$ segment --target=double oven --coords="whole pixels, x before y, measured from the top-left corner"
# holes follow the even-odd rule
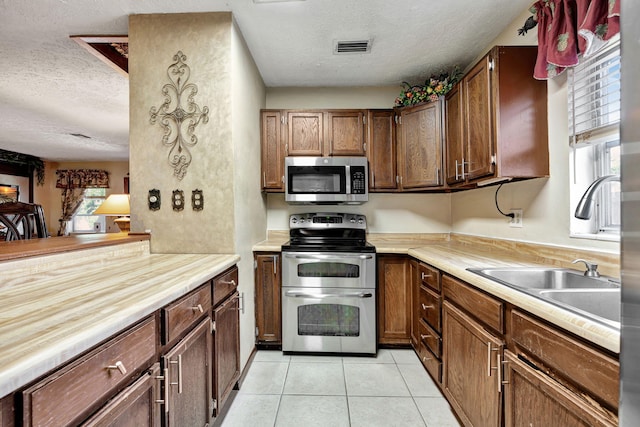
[[[282,247],[282,352],[340,353],[375,355],[377,350],[376,327],[376,257],[375,248],[366,242],[366,218],[362,215],[339,213],[308,213],[290,215],[290,241]]]

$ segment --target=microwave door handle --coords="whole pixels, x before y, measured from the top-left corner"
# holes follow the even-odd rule
[[[345,182],[346,180],[345,187],[345,194],[350,196],[351,192],[351,176],[350,165],[346,165],[345,168]]]
[[[347,254],[331,255],[306,255],[285,253],[284,256],[286,258],[305,259],[314,260],[337,259],[335,258],[341,259],[345,258],[366,259],[372,259],[374,255],[351,255]]]

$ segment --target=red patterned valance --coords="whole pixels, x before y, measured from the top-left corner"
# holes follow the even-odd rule
[[[56,173],[57,177],[56,188],[70,189],[79,188],[109,188],[109,172],[105,170],[85,169],[73,169],[71,170],[57,170]]]
[[[538,79],[546,79],[554,77],[562,72],[568,67],[577,65],[580,55],[586,57],[597,51],[610,39],[620,32],[620,0],[537,0],[530,9],[538,26],[538,56],[533,76]]]

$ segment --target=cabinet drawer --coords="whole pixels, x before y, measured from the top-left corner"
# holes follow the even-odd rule
[[[184,297],[163,309],[163,316],[165,329],[164,344],[171,342],[192,326],[200,318],[211,309],[211,290],[209,285],[207,284],[191,292]]]
[[[439,384],[441,383],[442,379],[442,363],[423,343],[419,343],[418,348],[418,354],[421,361],[423,365],[434,380]]]
[[[458,307],[462,308],[470,314],[487,325],[487,326],[500,333],[504,333],[504,304],[500,301],[470,286],[451,277],[444,275],[442,278],[445,298],[454,302]]]
[[[419,308],[420,312],[420,317],[423,319],[437,331],[441,333],[441,297],[434,292],[424,287],[420,287],[420,304]]]
[[[215,307],[227,297],[237,290],[238,282],[238,271],[237,267],[232,268],[232,269],[213,279],[213,306]]]
[[[434,330],[426,323],[421,319],[419,322],[419,338],[421,342],[429,348],[434,355],[439,358],[441,357],[441,351],[442,341],[438,333]]]
[[[441,288],[440,271],[425,264],[419,263],[419,271],[420,279],[424,285],[429,287],[439,292]]]
[[[152,317],[129,331],[123,333],[70,365],[51,375],[23,392],[24,405],[23,416],[25,426],[59,426],[77,423],[100,406],[123,386],[132,377],[139,374],[149,363],[156,353],[155,343],[156,325],[155,318]],[[121,370],[115,366],[122,366]]]
[[[511,314],[512,338],[514,342],[529,353],[546,366],[553,369],[561,376],[589,392],[593,396],[597,397],[610,408],[614,409],[618,408],[620,367],[618,361],[554,328],[536,320],[514,309]]]

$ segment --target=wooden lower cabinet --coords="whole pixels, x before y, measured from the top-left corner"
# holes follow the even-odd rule
[[[210,316],[206,316],[199,324],[162,357],[162,362],[165,392],[164,412],[165,426],[208,426],[211,419],[211,397],[212,393],[210,364],[212,359],[212,345],[211,322]]]
[[[591,426],[618,426],[617,420],[613,419],[590,405],[541,371],[528,364],[509,351],[505,351],[505,379],[504,394],[505,416],[505,427],[554,426],[572,427]]]
[[[281,253],[256,253],[254,257],[255,275],[255,305],[256,327],[256,343],[259,345],[263,344],[276,346],[281,345],[281,329],[282,331],[281,319]]]
[[[465,426],[501,426],[501,363],[504,344],[500,338],[486,331],[481,324],[453,305],[448,300],[443,303],[443,374],[442,389],[448,400]]]
[[[405,256],[389,255],[378,255],[378,344],[411,344],[411,318],[412,284],[409,258]]]
[[[15,410],[14,406],[13,395],[8,395],[0,400],[0,427],[12,427],[16,424],[14,423],[15,417]]]
[[[239,337],[240,333],[239,310],[239,295],[237,291],[213,310],[214,331],[213,336],[213,415],[217,416],[219,408],[223,408],[232,389],[236,386],[240,376],[240,346]]]
[[[160,375],[160,364],[156,363],[135,382],[120,393],[82,425],[82,427],[151,427],[160,425],[160,405],[157,401],[161,399],[160,389],[158,379]]]

